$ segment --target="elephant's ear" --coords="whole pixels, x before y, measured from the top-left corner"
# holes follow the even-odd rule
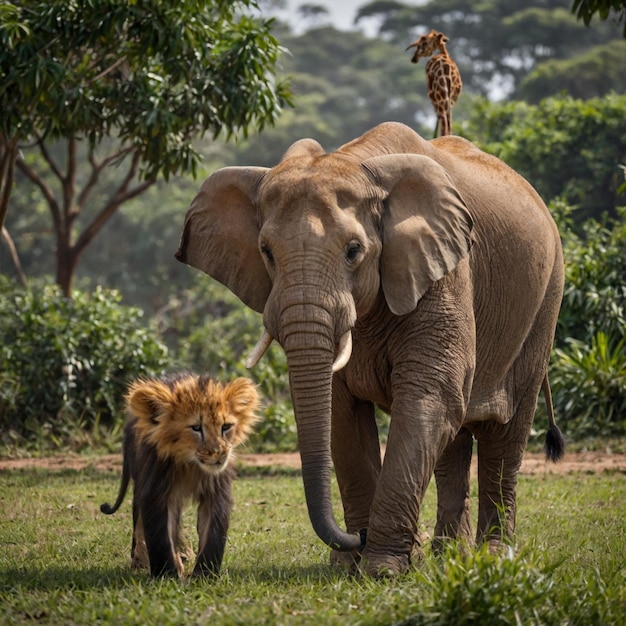
[[[388,190],[383,217],[383,248],[381,258],[381,281],[386,300],[390,309],[394,314],[401,315],[411,312],[432,283],[438,280],[456,267],[460,260],[468,255],[471,244],[472,219],[462,197],[449,178],[442,166],[426,156],[409,154],[397,154],[370,158],[363,163],[363,167],[372,175],[378,185]]]
[[[262,312],[272,285],[258,248],[258,227],[255,199],[260,182],[269,169],[257,167],[227,167],[216,171],[205,180],[187,212],[179,248],[175,256],[180,261],[205,272],[225,285],[247,305],[258,312]]]

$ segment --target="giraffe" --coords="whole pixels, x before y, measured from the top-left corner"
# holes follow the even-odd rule
[[[426,66],[426,71],[428,95],[437,116],[437,125],[434,132],[436,137],[438,126],[440,136],[451,134],[452,130],[452,121],[451,110],[458,98],[462,88],[462,83],[460,73],[456,64],[449,54],[445,45],[450,40],[443,33],[433,30],[422,36],[408,46],[406,50],[415,47],[415,53],[411,59],[412,63],[417,63],[421,57],[431,56],[437,49],[441,52],[430,58]]]

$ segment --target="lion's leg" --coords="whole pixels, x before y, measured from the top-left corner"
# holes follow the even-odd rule
[[[133,501],[133,533],[131,553],[131,569],[142,569],[149,570],[150,566],[146,542],[144,535],[143,524],[135,498]]]
[[[168,512],[168,528],[175,566],[179,576],[183,576],[184,572],[184,565],[181,553],[181,546],[183,545],[182,530],[181,531],[183,503],[181,497],[177,497],[169,503]]]
[[[212,499],[204,495],[199,504],[197,526],[199,541],[198,554],[193,572],[194,575],[215,575],[219,573],[224,553],[233,501],[232,500],[232,472],[227,469],[216,478],[215,488]]]
[[[169,493],[162,493],[163,475],[155,469],[148,484],[139,486],[139,508],[150,565],[150,573],[153,577],[170,576],[178,576],[180,569],[180,559],[177,555],[176,543],[172,542],[171,522],[173,517],[170,512]]]

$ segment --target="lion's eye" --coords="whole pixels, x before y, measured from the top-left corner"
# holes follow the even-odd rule
[[[191,425],[190,427],[193,432],[201,432],[202,430],[202,425],[200,424],[193,424],[195,425]]]
[[[234,425],[231,423],[224,423],[221,428],[222,434],[223,436],[227,434],[232,428]]]
[[[363,249],[361,243],[354,241],[348,244],[345,251],[346,260],[350,263],[354,263],[359,257]]]

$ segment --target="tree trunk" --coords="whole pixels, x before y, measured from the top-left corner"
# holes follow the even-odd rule
[[[58,234],[57,240],[56,269],[56,282],[60,287],[64,296],[68,298],[72,298],[72,290],[74,274],[78,258],[71,246],[66,242],[60,239]]]

